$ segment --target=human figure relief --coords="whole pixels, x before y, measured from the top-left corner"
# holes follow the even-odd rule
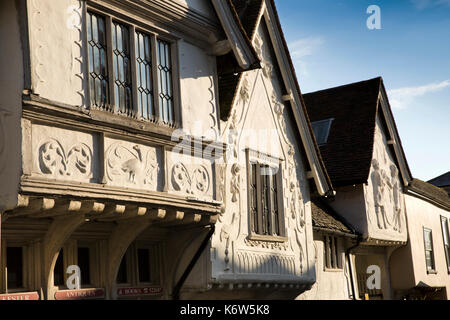
[[[401,231],[401,189],[400,184],[398,180],[398,170],[396,166],[392,164],[390,167],[391,173],[391,186],[393,193],[393,210],[394,208],[393,217],[393,227],[395,231]]]
[[[385,171],[380,169],[379,163],[377,159],[373,159],[372,163],[373,171],[372,175],[375,209],[377,220],[378,227],[381,229],[386,229],[387,227],[386,214],[384,204],[385,181],[386,175]]]

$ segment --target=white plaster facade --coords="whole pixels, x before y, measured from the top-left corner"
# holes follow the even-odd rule
[[[443,233],[441,219],[443,218],[450,222],[450,211],[420,196],[414,192],[409,192],[405,197],[407,216],[407,226],[409,234],[409,240],[407,245],[394,252],[391,258],[391,270],[392,286],[397,299],[405,296],[414,288],[418,287],[436,289],[443,289],[439,293],[439,299],[450,299],[450,271],[445,254]],[[435,272],[429,272],[426,265],[424,236],[424,228],[432,229],[433,245],[433,253],[435,265]],[[432,295],[434,291],[428,291],[428,295]]]
[[[208,1],[128,1],[26,0],[1,2],[0,38],[6,50],[0,57],[0,79],[4,93],[0,102],[0,211],[2,215],[2,262],[8,246],[24,248],[24,278],[21,288],[8,289],[5,261],[0,272],[0,293],[39,292],[40,299],[55,299],[67,287],[55,284],[54,274],[60,253],[64,252],[63,267],[77,263],[77,247],[86,246],[91,250],[91,279],[85,290],[103,290],[103,298],[120,299],[120,288],[132,287],[140,289],[150,285],[162,288],[158,295],[142,297],[153,299],[170,298],[177,295],[176,287],[212,226],[219,219],[209,250],[205,253],[181,292],[193,295],[223,285],[247,286],[247,296],[265,295],[281,287],[289,295],[295,295],[309,288],[315,281],[312,231],[311,227],[309,179],[314,179],[320,194],[326,194],[329,190],[302,107],[293,72],[289,68],[271,3],[267,1],[260,16],[270,27],[266,30],[261,26],[253,43],[264,63],[264,68],[248,72],[242,80],[229,122],[220,122],[215,47],[233,23]],[[93,106],[90,99],[86,29],[87,11],[111,14],[113,18],[170,40],[173,64],[173,86],[176,124],[171,125],[149,122]],[[248,147],[262,160],[281,159],[283,206],[287,238],[277,241],[248,239],[246,159]],[[127,272],[136,267],[136,249],[141,247],[155,248],[157,282],[141,283],[133,270],[125,284],[115,283],[122,259],[129,261]],[[275,137],[269,144],[261,145],[251,139],[251,130],[269,131]],[[231,147],[238,162],[222,163],[216,160]],[[229,46],[236,52],[247,44],[228,37]],[[235,57],[241,66],[250,66],[249,55],[240,54]],[[282,77],[273,73],[271,65],[280,63]],[[176,152],[181,140],[184,144],[183,154]],[[273,45],[276,57],[268,51]]]

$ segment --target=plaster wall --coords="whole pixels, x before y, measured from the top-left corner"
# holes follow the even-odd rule
[[[20,141],[21,133],[21,114],[22,110],[21,101],[22,92],[24,85],[24,70],[23,63],[22,38],[21,29],[19,23],[19,8],[17,7],[18,1],[9,0],[0,2],[0,52],[3,52],[0,56],[0,86],[1,90],[0,107],[0,212],[8,210],[14,207],[17,203],[17,197],[19,182],[21,171],[20,167],[21,159],[21,145]]]
[[[358,232],[362,234],[364,238],[368,238],[368,223],[366,211],[366,205],[364,200],[363,187],[362,185],[355,185],[357,186],[352,186],[337,188],[336,193],[335,200],[329,203],[331,207],[335,210],[351,224]]]
[[[290,118],[289,106],[282,102],[283,88],[274,67],[276,62],[270,51],[271,41],[264,25],[260,25],[254,41],[257,51],[263,59],[264,68],[244,73],[242,78],[229,121],[222,123],[222,139],[229,144],[228,163],[218,167],[218,180],[220,184],[218,196],[224,203],[224,211],[216,225],[216,231],[211,241],[209,256],[213,284],[223,285],[232,284],[237,285],[243,295],[248,283],[284,284],[288,283],[310,285],[315,282],[314,247],[313,243],[309,187],[305,175],[305,164],[300,154],[299,141]],[[250,235],[248,204],[247,157],[251,154],[260,161],[268,163],[279,163],[283,178],[282,187],[278,192],[283,192],[283,206],[287,240],[283,242],[264,241],[254,240]]]
[[[309,291],[307,291],[298,297],[299,300],[350,300],[352,295],[351,283],[348,262],[345,256],[345,249],[348,245],[345,238],[340,237],[338,249],[342,268],[333,270],[325,268],[324,246],[323,233],[318,232],[314,232],[314,243],[316,259],[316,267],[317,281]]]
[[[407,194],[405,198],[408,222],[409,240],[408,246],[400,249],[394,253],[391,259],[391,270],[396,274],[403,274],[405,275],[393,283],[395,289],[410,289],[420,283],[433,287],[446,287],[447,297],[450,297],[450,277],[445,256],[442,230],[441,225],[441,216],[450,219],[450,212],[414,196]],[[423,228],[432,229],[434,255],[436,270],[436,274],[428,274],[426,265]],[[404,267],[409,265],[413,266],[413,270],[408,269]]]
[[[216,58],[208,54],[200,48],[181,40],[178,44],[179,51],[180,71],[181,106],[182,114],[183,128],[186,133],[196,137],[205,137],[206,139],[215,141],[219,139],[218,101],[216,67]]]
[[[88,107],[87,94],[87,81],[85,43],[83,39],[85,31],[84,1],[74,0],[63,0],[59,1],[45,0],[30,0],[28,7],[28,16],[30,27],[31,67],[32,88],[34,93],[48,100],[72,106]],[[179,31],[171,31],[170,27],[164,32],[171,33],[178,38],[177,45],[173,47],[177,52],[177,62],[173,65],[177,72],[174,73],[174,90],[177,95],[177,84],[179,80],[182,129],[188,134],[213,140],[218,138],[218,115],[215,57],[210,55],[203,49],[191,42],[185,41]],[[209,12],[211,6],[204,1],[181,1],[184,5]],[[154,21],[148,21],[149,29],[153,28]],[[176,78],[176,74],[180,74],[180,79]]]

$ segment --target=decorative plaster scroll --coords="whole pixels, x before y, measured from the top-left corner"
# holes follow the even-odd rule
[[[273,75],[273,66],[265,57],[263,47],[263,41],[258,33],[255,38],[255,45],[256,51],[261,61],[261,66],[265,77],[270,79]]]
[[[74,57],[75,62],[73,65],[74,68],[77,63],[78,65],[78,69],[74,71],[75,77],[80,78],[81,82],[80,90],[77,91],[77,93],[81,98],[81,107],[86,107],[85,90],[85,78],[83,70],[84,70],[83,40],[84,33],[82,25],[83,17],[83,3],[86,2],[82,0],[78,0],[78,6],[70,6],[67,13],[71,15],[70,25],[67,27],[71,27],[77,30],[77,36],[74,41],[75,48]]]
[[[191,195],[202,196],[207,194],[210,189],[210,185],[211,181],[207,168],[201,165],[196,167],[190,172],[184,164],[179,163],[172,166],[172,184],[175,190],[186,193]]]
[[[225,260],[224,258],[225,263],[225,267],[224,271],[230,271],[229,262],[230,262],[229,253],[229,248],[231,240],[231,235],[233,231],[233,227],[238,219],[238,214],[234,213],[233,214],[232,219],[230,224],[224,224],[222,227],[220,235],[220,240],[222,243],[225,242]]]
[[[246,76],[243,80],[242,83],[240,93],[240,97],[244,104],[247,103],[250,97],[250,84]]]
[[[207,133],[206,137],[209,138],[214,141],[217,140],[219,134],[218,132],[217,123],[216,106],[216,102],[214,90],[214,80],[213,76],[207,77],[210,81],[210,85],[208,89],[208,90],[210,94],[210,98],[209,102],[212,108],[211,113],[209,114],[211,122],[209,130],[212,133]]]
[[[228,136],[228,150],[227,157],[229,161],[231,157],[232,158],[237,159],[238,155],[237,146],[238,133],[237,126],[237,116],[236,111],[234,111],[231,120]],[[230,158],[230,154],[231,152],[231,156]]]
[[[0,173],[4,170],[5,166],[6,166],[8,153],[6,152],[7,148],[6,146],[7,144],[7,137],[5,123],[6,117],[10,116],[11,114],[10,112],[3,109],[0,109]]]
[[[61,176],[80,176],[86,178],[90,178],[92,175],[92,152],[90,147],[85,144],[78,144],[69,149],[67,154],[60,142],[54,139],[50,139],[43,143],[39,148],[39,165],[40,169],[43,174]]]
[[[232,166],[231,170],[232,176],[231,182],[231,186],[232,200],[233,203],[236,203],[240,194],[240,169],[241,171],[239,164],[236,163]]]
[[[290,187],[291,196],[290,201],[290,208],[292,220],[295,220],[298,216],[299,230],[301,233],[304,229],[306,223],[305,222],[304,212],[303,199],[302,195],[300,191],[300,186],[298,182],[298,180],[296,184],[292,181],[291,180]]]
[[[44,83],[44,79],[41,75],[43,65],[42,61],[45,60],[41,58],[41,53],[43,49],[43,44],[39,41],[40,37],[39,33],[42,33],[42,26],[40,22],[41,16],[41,12],[39,8],[39,0],[31,0],[32,5],[33,29],[35,33],[33,40],[35,49],[34,60],[35,58],[34,65],[35,65],[34,70],[35,75],[37,80],[34,84],[34,91],[39,92],[40,84]]]
[[[271,242],[255,240],[250,240],[247,236],[244,240],[245,244],[249,247],[259,248],[266,249],[276,249],[282,251],[287,251],[289,247],[287,242]]]
[[[306,226],[304,200],[300,186],[300,182],[304,183],[303,176],[299,180],[297,172],[297,162],[295,158],[295,148],[290,142],[287,136],[287,127],[286,120],[284,117],[284,105],[280,102],[275,93],[272,93],[272,100],[274,111],[277,116],[280,127],[288,148],[287,167],[287,185],[289,189],[289,198],[290,218],[294,224],[294,230],[296,241],[300,251],[300,272],[303,273],[304,250],[301,238],[302,233],[302,237],[306,237],[305,228]]]
[[[295,260],[295,256],[291,256],[275,255],[272,253],[261,253],[245,251],[237,251],[237,267],[238,273],[243,274],[260,274],[283,275],[296,275]]]
[[[218,184],[217,191],[217,201],[222,201],[225,205],[226,201],[226,181],[225,183],[226,177],[226,165],[224,164],[216,164],[217,172],[217,186]],[[222,222],[221,220],[222,214],[219,218],[219,221]]]
[[[137,145],[134,146],[130,149],[118,142],[111,145],[106,152],[106,176],[108,180],[112,182],[118,180],[124,179],[128,182],[137,185],[147,185],[152,188],[156,188],[157,182],[157,176],[159,169],[156,154],[156,150],[152,148],[144,155],[141,146]]]

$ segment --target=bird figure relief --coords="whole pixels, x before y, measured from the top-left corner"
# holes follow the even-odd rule
[[[113,176],[125,176],[126,180],[131,183],[136,184],[140,183],[145,184],[150,184],[155,182],[156,175],[159,169],[156,159],[156,152],[153,150],[149,150],[144,157],[141,146],[137,145],[133,146],[131,150],[121,145],[115,145],[110,148],[111,149],[107,158],[108,170],[108,177],[111,181],[115,180]]]

